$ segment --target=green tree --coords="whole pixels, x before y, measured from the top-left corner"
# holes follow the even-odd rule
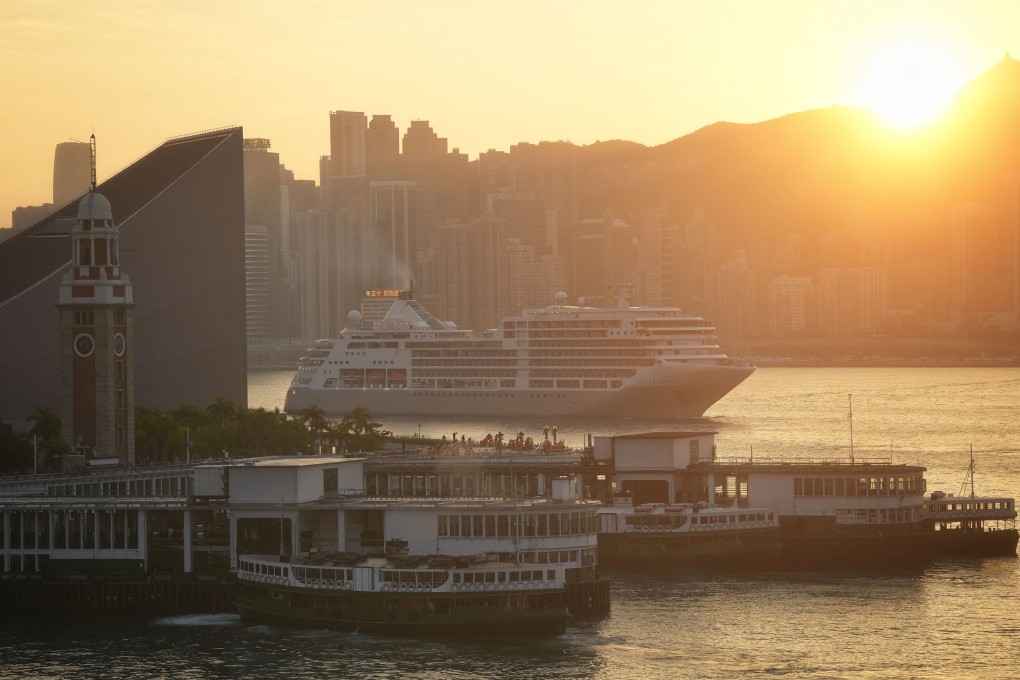
[[[135,413],[135,450],[137,465],[158,465],[169,464],[186,457],[187,443],[187,428],[172,414],[163,412],[153,407],[138,407]]]
[[[325,436],[331,447],[336,447],[337,450],[344,450],[349,442],[351,437],[351,422],[346,417],[339,421],[330,423],[324,433]]]
[[[53,457],[67,451],[68,447],[61,434],[61,421],[58,415],[48,407],[42,406],[36,408],[32,415],[26,419],[34,424],[28,434],[37,437],[41,460],[39,462],[40,467],[49,467],[49,460]]]
[[[243,430],[242,437],[245,447],[255,454],[259,454],[271,439],[273,431],[280,424],[275,414],[261,407],[254,409],[245,409],[241,412],[239,420]]]
[[[315,405],[311,405],[299,413],[301,422],[312,432],[314,445],[318,446],[322,438],[322,434],[329,426],[329,422],[321,408]]]
[[[206,410],[210,414],[221,429],[225,427],[227,423],[233,421],[237,416],[237,410],[235,404],[231,401],[221,396],[215,396],[213,404],[209,405]]]
[[[358,406],[345,416],[344,421],[349,422],[352,435],[350,439],[350,450],[373,450],[381,448],[386,438],[393,434],[388,431],[381,430],[381,423],[374,421],[368,409]]]
[[[0,474],[7,474],[33,471],[32,457],[33,453],[33,444],[15,431],[12,426],[0,420]]]

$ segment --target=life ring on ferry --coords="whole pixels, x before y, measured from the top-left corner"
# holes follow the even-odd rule
[[[432,584],[430,583],[423,583],[425,584],[421,584],[422,590],[425,592],[431,592],[432,588]]]
[[[453,592],[458,592],[462,589],[461,588],[460,584],[452,584],[449,589]]]
[[[381,587],[381,591],[384,592],[389,592],[391,589],[391,585],[388,583],[384,583]]]

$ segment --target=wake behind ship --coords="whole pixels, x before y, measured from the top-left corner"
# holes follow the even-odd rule
[[[476,333],[439,319],[401,290],[379,320],[366,319],[358,310],[348,314],[348,325],[335,340],[319,340],[303,359],[286,395],[285,410],[294,414],[314,405],[331,415],[346,413],[359,406],[381,415],[537,416],[553,412],[564,415],[635,417],[699,417],[753,372],[753,364],[731,361],[719,347],[715,328],[701,318],[674,307],[630,307],[624,294],[615,308],[566,305],[566,293],[558,293],[553,305],[504,318],[500,328]]]

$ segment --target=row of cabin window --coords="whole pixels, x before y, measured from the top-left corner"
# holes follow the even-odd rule
[[[915,507],[879,509],[836,509],[835,514],[835,520],[837,524],[873,524],[877,523],[886,524],[918,521],[921,519],[922,509],[920,505]]]
[[[550,536],[585,534],[597,531],[598,521],[594,512],[572,512],[568,513],[545,513],[521,515],[502,514],[498,515],[438,515],[438,536],[477,537]]]
[[[921,475],[901,477],[803,478],[794,478],[794,496],[838,496],[843,497],[917,495],[925,493],[926,483]]]

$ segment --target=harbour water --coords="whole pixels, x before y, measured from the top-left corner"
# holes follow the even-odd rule
[[[611,570],[613,612],[602,620],[580,623],[556,639],[465,639],[423,641],[244,625],[233,615],[184,616],[158,620],[84,626],[56,621],[0,621],[0,677],[212,678],[480,678],[599,678],[612,679],[770,677],[801,678],[1015,678],[1020,657],[1020,562],[1015,558],[939,561],[916,573],[679,572],[671,569]],[[499,431],[539,438],[544,425],[554,426],[570,446],[582,445],[585,436],[651,430],[715,430],[719,457],[849,457],[852,402],[853,455],[928,466],[928,489],[959,493],[973,445],[979,494],[1020,495],[1020,368],[762,368],[701,418],[672,421],[493,420],[441,421],[381,418],[384,428],[400,434],[484,436]],[[290,372],[267,371],[250,374],[250,406],[281,407]]]

